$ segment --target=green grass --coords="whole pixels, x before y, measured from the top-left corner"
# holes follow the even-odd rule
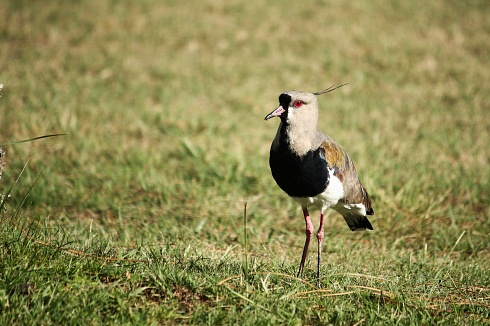
[[[0,194],[6,194],[27,163],[0,216],[0,324],[260,324],[482,324],[490,322],[490,91],[490,13],[486,1],[330,1],[234,2],[214,0],[193,3],[178,1],[1,1],[0,5],[0,83],[5,84],[0,101],[0,144],[57,133],[69,135],[6,146],[5,171],[0,181]],[[303,280],[295,279],[304,239],[304,224],[299,207],[276,186],[268,167],[268,151],[279,121],[263,121],[263,117],[277,106],[277,95],[288,89],[315,91],[346,81],[349,85],[320,98],[320,128],[347,148],[374,203],[373,232],[351,233],[337,212],[328,217],[323,251],[322,290],[315,289],[315,245],[311,249]],[[243,216],[247,201],[247,246]]]

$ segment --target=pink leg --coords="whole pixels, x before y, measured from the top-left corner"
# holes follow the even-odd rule
[[[297,277],[300,277],[304,268],[304,266],[311,237],[312,233],[313,235],[314,228],[308,211],[306,207],[302,207],[305,221],[306,225],[306,238],[302,255],[302,257]]]
[[[317,269],[317,286],[320,287],[320,274],[321,258],[321,254],[322,244],[324,237],[324,214],[322,211],[320,219],[320,225],[317,234],[318,246],[318,250]]]

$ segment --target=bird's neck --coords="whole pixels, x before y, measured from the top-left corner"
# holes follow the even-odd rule
[[[290,151],[295,154],[299,156],[304,156],[308,151],[312,150],[313,145],[313,141],[317,132],[316,125],[312,128],[305,127],[300,125],[284,121],[281,121],[275,138],[272,147],[277,148],[285,146]]]

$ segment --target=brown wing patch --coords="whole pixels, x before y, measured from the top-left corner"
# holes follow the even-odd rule
[[[343,185],[344,191],[344,197],[342,201],[349,204],[356,204],[361,203],[365,206],[367,215],[372,215],[374,212],[371,206],[371,201],[369,195],[359,179],[354,164],[343,148],[332,140],[325,140],[321,146],[324,151],[325,158],[330,167],[334,169],[334,175],[337,176]]]
[[[322,145],[324,152],[327,163],[328,162],[330,166],[335,167],[337,167],[341,171],[344,167],[344,163],[345,153],[342,147],[339,145],[333,142],[325,141]]]

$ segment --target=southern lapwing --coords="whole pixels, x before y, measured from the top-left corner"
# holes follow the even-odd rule
[[[358,230],[373,229],[371,224],[365,215],[374,215],[369,195],[359,180],[354,164],[344,149],[330,137],[317,129],[318,119],[318,107],[317,96],[331,91],[339,87],[333,86],[321,92],[311,93],[296,91],[290,91],[283,93],[279,96],[279,107],[266,116],[265,121],[278,116],[281,120],[277,133],[271,145],[269,164],[273,177],[280,188],[301,205],[306,225],[306,238],[298,273],[299,278],[303,271],[311,236],[314,230],[308,209],[315,208],[321,210],[320,223],[317,233],[318,247],[317,284],[320,288],[321,247],[324,236],[324,214],[327,208],[332,208],[341,214],[352,231]]]

